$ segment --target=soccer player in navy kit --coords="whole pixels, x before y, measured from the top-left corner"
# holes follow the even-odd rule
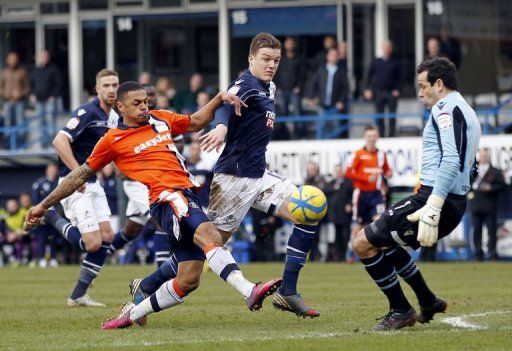
[[[67,198],[61,201],[65,214],[71,223],[59,216],[54,210],[50,210],[45,217],[47,223],[52,225],[77,249],[86,253],[82,263],[78,282],[68,299],[68,306],[84,306],[101,307],[106,306],[91,299],[86,293],[88,288],[104,264],[109,246],[113,239],[114,235],[110,222],[110,211],[104,191],[96,177],[92,177],[78,190]],[[67,124],[56,136],[53,143],[59,155],[59,182],[69,173],[80,166],[90,155],[99,139],[112,127],[116,125],[118,117],[113,108],[117,98],[117,89],[119,85],[118,73],[108,69],[103,69],[96,75],[96,88],[98,96],[90,102],[83,104],[72,113],[72,117]]]
[[[417,193],[396,203],[378,219],[364,228],[354,240],[353,247],[370,275],[389,300],[390,310],[373,329],[382,331],[398,329],[415,324],[415,322],[426,323],[433,319],[435,314],[445,312],[448,303],[437,296],[429,289],[413,259],[402,246],[409,246],[416,250],[421,246],[429,247],[453,231],[460,222],[466,207],[466,195],[470,188],[470,179],[475,170],[475,156],[478,149],[481,132],[480,124],[474,111],[457,90],[457,78],[455,65],[445,58],[432,58],[425,61],[417,68],[419,95],[419,99],[428,107],[432,109],[423,133],[420,181],[422,185]],[[413,289],[419,301],[420,311],[418,315],[405,296],[398,281],[399,274]]]
[[[56,252],[54,240],[49,240],[49,236],[54,236],[58,235],[55,228],[47,224],[35,228],[32,232],[38,236],[39,254],[39,267],[43,268],[47,267],[47,262],[45,258],[46,244],[49,243],[50,247],[50,261],[49,263],[50,267],[57,267],[58,263],[56,259]],[[58,179],[57,177],[58,173],[57,164],[52,162],[47,165],[45,172],[45,176],[37,179],[32,186],[32,203],[38,203],[48,195],[56,188]]]
[[[321,314],[316,310],[306,305],[297,290],[298,275],[305,262],[312,245],[317,226],[298,224],[288,210],[288,199],[296,187],[291,181],[267,170],[265,158],[266,147],[270,141],[275,120],[275,97],[276,87],[272,80],[278,67],[281,55],[281,44],[272,34],[260,33],[252,39],[248,58],[249,68],[230,87],[228,92],[237,95],[247,106],[242,109],[242,116],[237,116],[233,108],[225,105],[217,115],[219,119],[216,128],[202,136],[202,147],[207,151],[220,148],[227,134],[226,146],[214,170],[215,174],[211,186],[210,200],[208,216],[220,232],[225,243],[237,228],[248,211],[252,207],[261,211],[281,217],[294,223],[294,228],[288,242],[285,267],[283,275],[283,284],[273,301],[274,307],[305,317],[317,317]],[[171,276],[175,268],[169,259],[153,274],[143,279],[137,290],[131,292],[135,302],[150,294]]]

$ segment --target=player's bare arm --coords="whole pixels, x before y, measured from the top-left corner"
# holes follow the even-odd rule
[[[87,164],[83,164],[83,165],[75,169],[65,177],[55,190],[51,193],[39,204],[29,210],[26,219],[27,223],[32,224],[37,224],[49,208],[70,195],[82,186],[90,178],[97,172],[90,168]]]
[[[81,166],[79,164],[73,155],[70,140],[67,136],[59,132],[54,139],[53,144],[60,157],[63,162],[71,171]]]
[[[224,102],[233,106],[237,116],[241,116],[241,108],[247,106],[240,98],[233,94],[226,92],[220,92],[201,109],[190,116],[191,120],[191,123],[187,129],[187,132],[196,132],[200,130],[211,122],[214,118],[215,110],[220,107]]]

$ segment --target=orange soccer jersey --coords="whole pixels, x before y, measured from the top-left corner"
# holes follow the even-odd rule
[[[150,203],[157,201],[160,193],[165,190],[172,192],[178,189],[182,189],[199,186],[187,169],[183,158],[176,149],[171,134],[183,134],[187,129],[190,123],[190,117],[163,110],[150,111],[149,124],[138,127],[128,127],[120,121],[117,129],[111,129],[99,140],[90,156],[86,162],[93,170],[99,170],[112,161],[128,178],[141,182],[149,188]]]
[[[382,175],[390,176],[391,172],[385,153],[379,150],[372,152],[367,151],[364,147],[356,152],[352,164],[346,169],[346,178],[354,180],[354,187],[362,191],[372,191],[381,190],[382,186]]]

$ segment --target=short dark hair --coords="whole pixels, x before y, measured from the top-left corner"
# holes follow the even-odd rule
[[[117,100],[120,101],[124,99],[127,93],[131,92],[132,91],[144,90],[143,86],[138,83],[139,82],[132,81],[128,81],[123,83],[119,86],[119,87],[117,91]]]
[[[451,90],[458,90],[458,84],[457,73],[455,65],[448,59],[443,57],[436,57],[427,59],[417,67],[417,75],[427,70],[427,80],[431,86],[438,80],[442,80],[445,87]]]
[[[269,33],[259,33],[252,39],[250,47],[250,54],[256,55],[259,49],[264,48],[277,49],[281,50],[281,43],[276,37]]]

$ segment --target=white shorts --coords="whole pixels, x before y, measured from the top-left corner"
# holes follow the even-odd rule
[[[150,217],[149,196],[148,188],[143,184],[137,181],[127,180],[123,180],[123,188],[125,193],[128,198],[128,201],[126,209],[126,218],[132,221],[141,225],[145,225]]]
[[[99,223],[111,221],[110,220],[111,213],[104,190],[101,186],[98,180],[93,183],[86,183],[84,192],[82,193],[77,191],[61,201],[66,217],[70,220],[73,226],[77,227],[82,234],[92,232],[99,230]],[[59,184],[63,179],[65,178],[59,178]]]
[[[208,216],[218,229],[228,232],[234,232],[239,226],[245,215],[251,207],[269,214],[275,215],[283,203],[292,193],[297,188],[291,181],[273,172],[266,171],[262,178],[249,178],[219,173],[215,174],[212,180]]]

